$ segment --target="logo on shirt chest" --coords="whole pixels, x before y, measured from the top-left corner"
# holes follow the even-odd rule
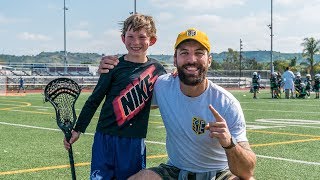
[[[151,97],[154,84],[158,76],[154,76],[152,75],[155,70],[155,66],[152,65],[141,74],[139,78],[136,79],[130,84],[124,90],[120,92],[120,96],[116,97],[113,102],[114,112],[115,110],[116,119],[117,123],[119,126],[128,121],[134,116],[140,112],[150,98]]]
[[[205,120],[202,119],[198,117],[193,117],[192,122],[192,128],[195,133],[199,135],[199,134],[203,134],[205,132],[205,128],[206,124]]]

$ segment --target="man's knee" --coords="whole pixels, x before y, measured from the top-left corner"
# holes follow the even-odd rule
[[[158,174],[153,171],[146,169],[144,170],[142,170],[128,178],[128,180],[145,180],[149,179],[156,180],[160,180],[162,179]]]

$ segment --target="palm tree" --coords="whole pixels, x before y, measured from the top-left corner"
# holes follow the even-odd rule
[[[303,39],[303,43],[300,44],[304,47],[302,55],[304,56],[302,57],[306,57],[307,62],[309,63],[310,69],[310,73],[313,78],[314,76],[314,64],[315,64],[314,60],[314,56],[315,54],[320,52],[320,40],[317,40],[312,37],[310,38],[305,38]]]

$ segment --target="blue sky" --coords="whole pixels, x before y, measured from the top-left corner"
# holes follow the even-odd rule
[[[243,39],[243,51],[256,50],[270,50],[270,30],[267,25],[270,24],[270,18],[271,0],[137,0],[137,12],[153,16],[156,22],[158,39],[157,43],[149,49],[149,54],[172,54],[175,40],[178,33],[190,27],[195,27],[206,32],[212,45],[212,52],[220,53],[230,48],[239,51],[239,39]],[[0,0],[0,54],[23,55],[34,55],[44,52],[60,51],[64,49],[63,38],[63,0]],[[83,52],[111,54],[126,53],[125,48],[120,39],[120,27],[119,22],[125,20],[134,9],[134,0],[66,0],[67,12],[66,10],[67,52]],[[302,38],[309,37],[320,38],[320,0],[273,0],[273,29],[274,33],[273,50],[283,52],[302,52]]]

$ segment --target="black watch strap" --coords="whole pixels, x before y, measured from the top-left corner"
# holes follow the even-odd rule
[[[232,136],[230,140],[231,142],[231,144],[229,146],[225,147],[221,146],[225,149],[230,149],[236,146],[237,142],[236,141]]]

